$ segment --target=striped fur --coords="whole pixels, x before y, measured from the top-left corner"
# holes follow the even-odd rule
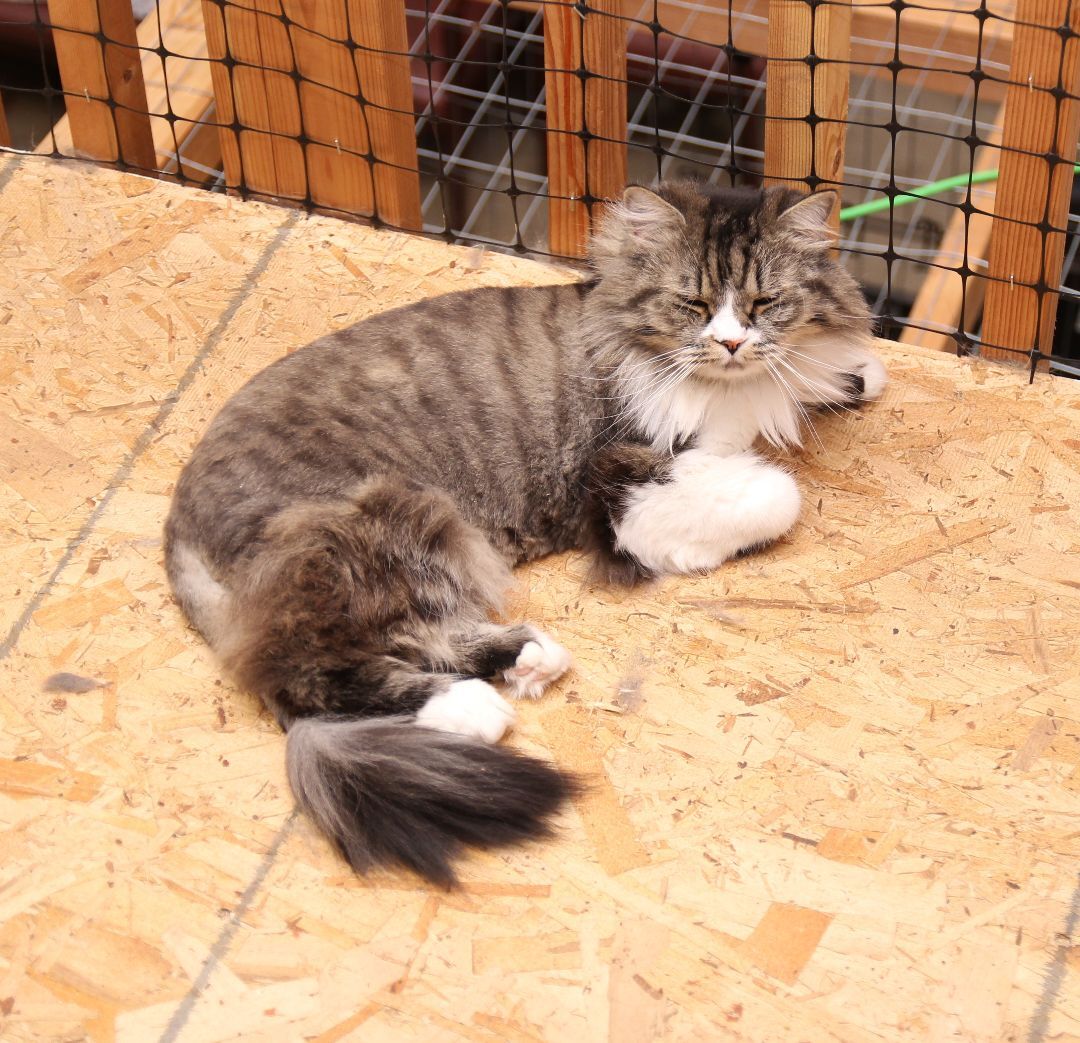
[[[454,882],[453,857],[463,845],[488,845],[545,835],[547,817],[577,784],[552,766],[490,744],[511,723],[512,712],[482,679],[504,677],[515,694],[535,695],[568,666],[566,651],[532,627],[491,624],[513,565],[553,552],[586,547],[601,578],[627,584],[671,569],[708,567],[787,530],[799,508],[793,483],[751,453],[759,435],[779,445],[798,443],[807,407],[851,403],[884,379],[866,351],[870,318],[857,287],[827,253],[827,201],[781,190],[725,192],[682,181],[651,191],[632,187],[605,219],[591,247],[592,279],[568,286],[482,289],[449,295],[387,313],[317,341],[255,376],[215,418],[179,479],[166,527],[166,563],[176,598],[240,684],[261,696],[289,732],[289,771],[297,799],[358,870],[379,863],[406,865],[442,884]]]

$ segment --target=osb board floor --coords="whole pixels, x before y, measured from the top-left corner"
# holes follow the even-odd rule
[[[250,699],[231,690],[170,601],[161,572],[160,527],[177,470],[212,413],[252,371],[319,334],[400,302],[479,283],[541,282],[566,276],[534,264],[204,194],[73,164],[0,157],[0,484],[3,744],[0,748],[0,1036],[6,1040],[620,1041],[669,1040],[1080,1040],[1077,856],[1080,852],[1080,390],[1074,385],[883,345],[894,382],[880,405],[820,425],[820,440],[797,459],[807,505],[795,535],[770,551],[704,576],[623,595],[585,585],[581,560],[564,556],[524,570],[513,610],[552,629],[577,655],[577,670],[539,703],[524,706],[514,742],[589,774],[593,788],[563,816],[555,842],[471,859],[462,892],[439,893],[400,873],[357,880],[293,808],[283,773],[282,738]],[[86,680],[83,691],[45,692],[43,682],[60,671]]]

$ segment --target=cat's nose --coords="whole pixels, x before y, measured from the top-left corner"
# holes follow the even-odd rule
[[[734,355],[745,342],[745,338],[740,338],[738,339],[729,339],[721,341],[724,347],[728,350],[731,355]]]

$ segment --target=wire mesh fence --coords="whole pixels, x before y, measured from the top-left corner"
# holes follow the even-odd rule
[[[541,256],[578,259],[597,208],[631,182],[690,175],[716,184],[757,185],[780,182],[840,193],[839,249],[880,316],[882,334],[914,344],[1080,370],[1074,336],[1080,316],[1080,202],[1073,191],[1080,109],[1080,0],[909,2],[632,0],[139,0],[0,0],[0,86],[8,120],[0,119],[0,145],[45,155],[90,158],[129,170],[443,237]]]

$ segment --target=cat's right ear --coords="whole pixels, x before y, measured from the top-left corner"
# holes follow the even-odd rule
[[[635,237],[649,241],[672,232],[681,232],[685,225],[685,218],[678,210],[655,193],[640,186],[630,186],[624,192],[618,214]]]
[[[686,221],[680,211],[653,192],[640,186],[626,188],[620,201],[611,205],[601,222],[593,241],[593,253],[601,255],[614,255],[638,253],[645,249],[660,246],[683,231]]]

